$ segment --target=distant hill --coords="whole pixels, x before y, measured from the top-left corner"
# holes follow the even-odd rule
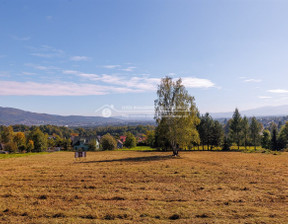
[[[277,116],[287,116],[288,114],[288,105],[283,105],[281,106],[271,106],[263,107],[247,110],[241,111],[240,109],[240,114],[243,116],[251,117],[253,116],[258,117]],[[231,118],[233,114],[234,110],[233,112],[215,113],[211,113],[211,116],[214,118]]]
[[[111,117],[107,118],[99,116],[77,116],[73,115],[69,116],[54,115],[42,113],[36,113],[13,108],[0,107],[0,125],[7,125],[22,124],[30,126],[31,125],[43,125],[48,124],[62,126],[68,125],[69,126],[95,126],[118,125],[127,125],[150,124],[156,124],[152,117],[133,117],[129,118],[119,117]],[[249,117],[255,116],[257,117],[288,116],[288,105],[284,105],[282,106],[268,107],[264,107],[243,111],[240,110],[241,115]],[[223,118],[228,118],[228,119],[232,117],[233,112],[228,112],[226,113],[211,113],[211,116],[216,119]]]
[[[94,126],[115,125],[119,125],[128,123],[122,120],[114,118],[108,118],[92,116],[67,116],[53,115],[42,113],[36,113],[25,111],[19,109],[11,108],[0,107],[0,125],[12,125],[16,124],[33,125],[42,125],[47,124],[63,126],[65,125],[72,126]]]

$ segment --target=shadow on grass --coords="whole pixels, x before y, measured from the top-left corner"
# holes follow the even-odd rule
[[[165,155],[167,156],[156,156],[138,157],[134,157],[118,159],[105,160],[93,161],[84,161],[80,163],[97,163],[114,162],[145,162],[163,160],[173,159],[174,158],[170,155]]]

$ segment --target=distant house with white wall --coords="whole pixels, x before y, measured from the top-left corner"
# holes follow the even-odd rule
[[[100,147],[100,141],[98,137],[96,136],[75,136],[73,139],[72,145],[74,150],[79,151],[86,151],[91,150],[91,147],[92,145],[96,147],[95,148],[97,151]]]

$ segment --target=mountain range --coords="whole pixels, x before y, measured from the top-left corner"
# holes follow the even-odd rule
[[[142,119],[139,117],[136,119],[126,119],[118,117],[109,117],[107,118],[99,116],[78,116],[74,115],[68,116],[56,115],[41,113],[36,113],[22,110],[14,108],[0,107],[0,125],[7,125],[22,124],[30,126],[31,125],[43,125],[48,124],[62,126],[95,126],[118,125],[126,125],[149,124],[154,124],[153,118],[146,119]],[[277,106],[263,107],[244,111],[240,111],[241,115],[249,117],[253,116],[257,117],[278,116],[288,116],[288,105],[284,105],[282,106]],[[234,112],[227,112],[225,113],[211,113],[211,116],[216,119],[221,118],[231,118]]]
[[[68,116],[54,115],[42,113],[35,113],[13,108],[0,107],[0,125],[12,125],[16,124],[33,125],[43,125],[48,124],[62,126],[99,126],[124,124],[125,122],[119,119],[113,118],[108,118],[93,116]]]
[[[279,106],[269,106],[256,108],[254,109],[239,111],[242,116],[253,117],[253,116],[257,117],[261,117],[280,116],[287,116],[288,114],[288,105],[283,105]],[[210,113],[211,116],[216,119],[217,118],[231,118],[233,114],[233,112],[226,112],[222,113]]]

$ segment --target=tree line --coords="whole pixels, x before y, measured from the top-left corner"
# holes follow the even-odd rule
[[[262,124],[254,117],[250,118],[242,117],[237,108],[235,110],[231,119],[225,125],[214,119],[207,113],[201,117],[194,102],[194,97],[190,96],[182,83],[181,78],[175,81],[170,77],[164,77],[158,86],[157,95],[158,97],[155,101],[155,118],[157,125],[156,130],[147,132],[147,144],[153,147],[157,147],[163,150],[173,150],[173,155],[177,155],[179,150],[192,149],[204,149],[211,150],[217,147],[223,150],[228,150],[235,144],[238,150],[242,147],[246,148],[253,145],[254,149],[259,146],[266,149],[279,150],[286,148],[288,143],[288,121],[279,128],[275,123],[271,122],[269,127],[264,129]]]
[[[136,146],[137,140],[135,136],[139,137],[143,137],[147,131],[155,129],[155,127],[150,125],[124,126],[113,126],[103,127],[87,128],[77,127],[73,128],[51,125],[32,126],[20,125],[15,125],[11,126],[0,126],[0,141],[2,149],[11,153],[26,152],[40,152],[45,151],[59,146],[63,150],[72,150],[72,140],[73,136],[105,136],[109,134],[107,138],[111,140],[113,149],[117,149],[117,140],[119,140],[122,135],[126,136],[126,140],[124,143],[124,147],[132,148]],[[104,146],[103,150],[108,150]],[[105,137],[103,141],[105,141]]]
[[[157,98],[154,102],[156,127],[152,125],[122,126],[111,126],[91,128],[87,128],[79,127],[75,128],[61,127],[52,125],[30,126],[21,125],[7,126],[0,126],[0,143],[5,144],[5,150],[12,152],[40,152],[52,147],[60,147],[65,150],[71,149],[71,136],[105,136],[105,138],[110,145],[106,150],[115,149],[121,135],[127,135],[129,141],[123,145],[127,147],[133,146],[137,143],[135,136],[141,136],[144,142],[139,143],[166,151],[171,149],[176,156],[179,150],[198,149],[212,150],[216,148],[224,150],[230,150],[232,145],[238,149],[252,147],[255,149],[260,146],[265,149],[276,150],[287,148],[288,144],[288,121],[283,125],[272,122],[268,125],[266,120],[265,127],[254,117],[250,118],[242,117],[237,108],[235,110],[231,119],[223,124],[213,118],[207,113],[201,116],[196,106],[194,97],[190,95],[183,84],[181,78],[175,81],[170,77],[166,77],[161,80],[157,90]],[[128,143],[131,139],[132,143]]]

